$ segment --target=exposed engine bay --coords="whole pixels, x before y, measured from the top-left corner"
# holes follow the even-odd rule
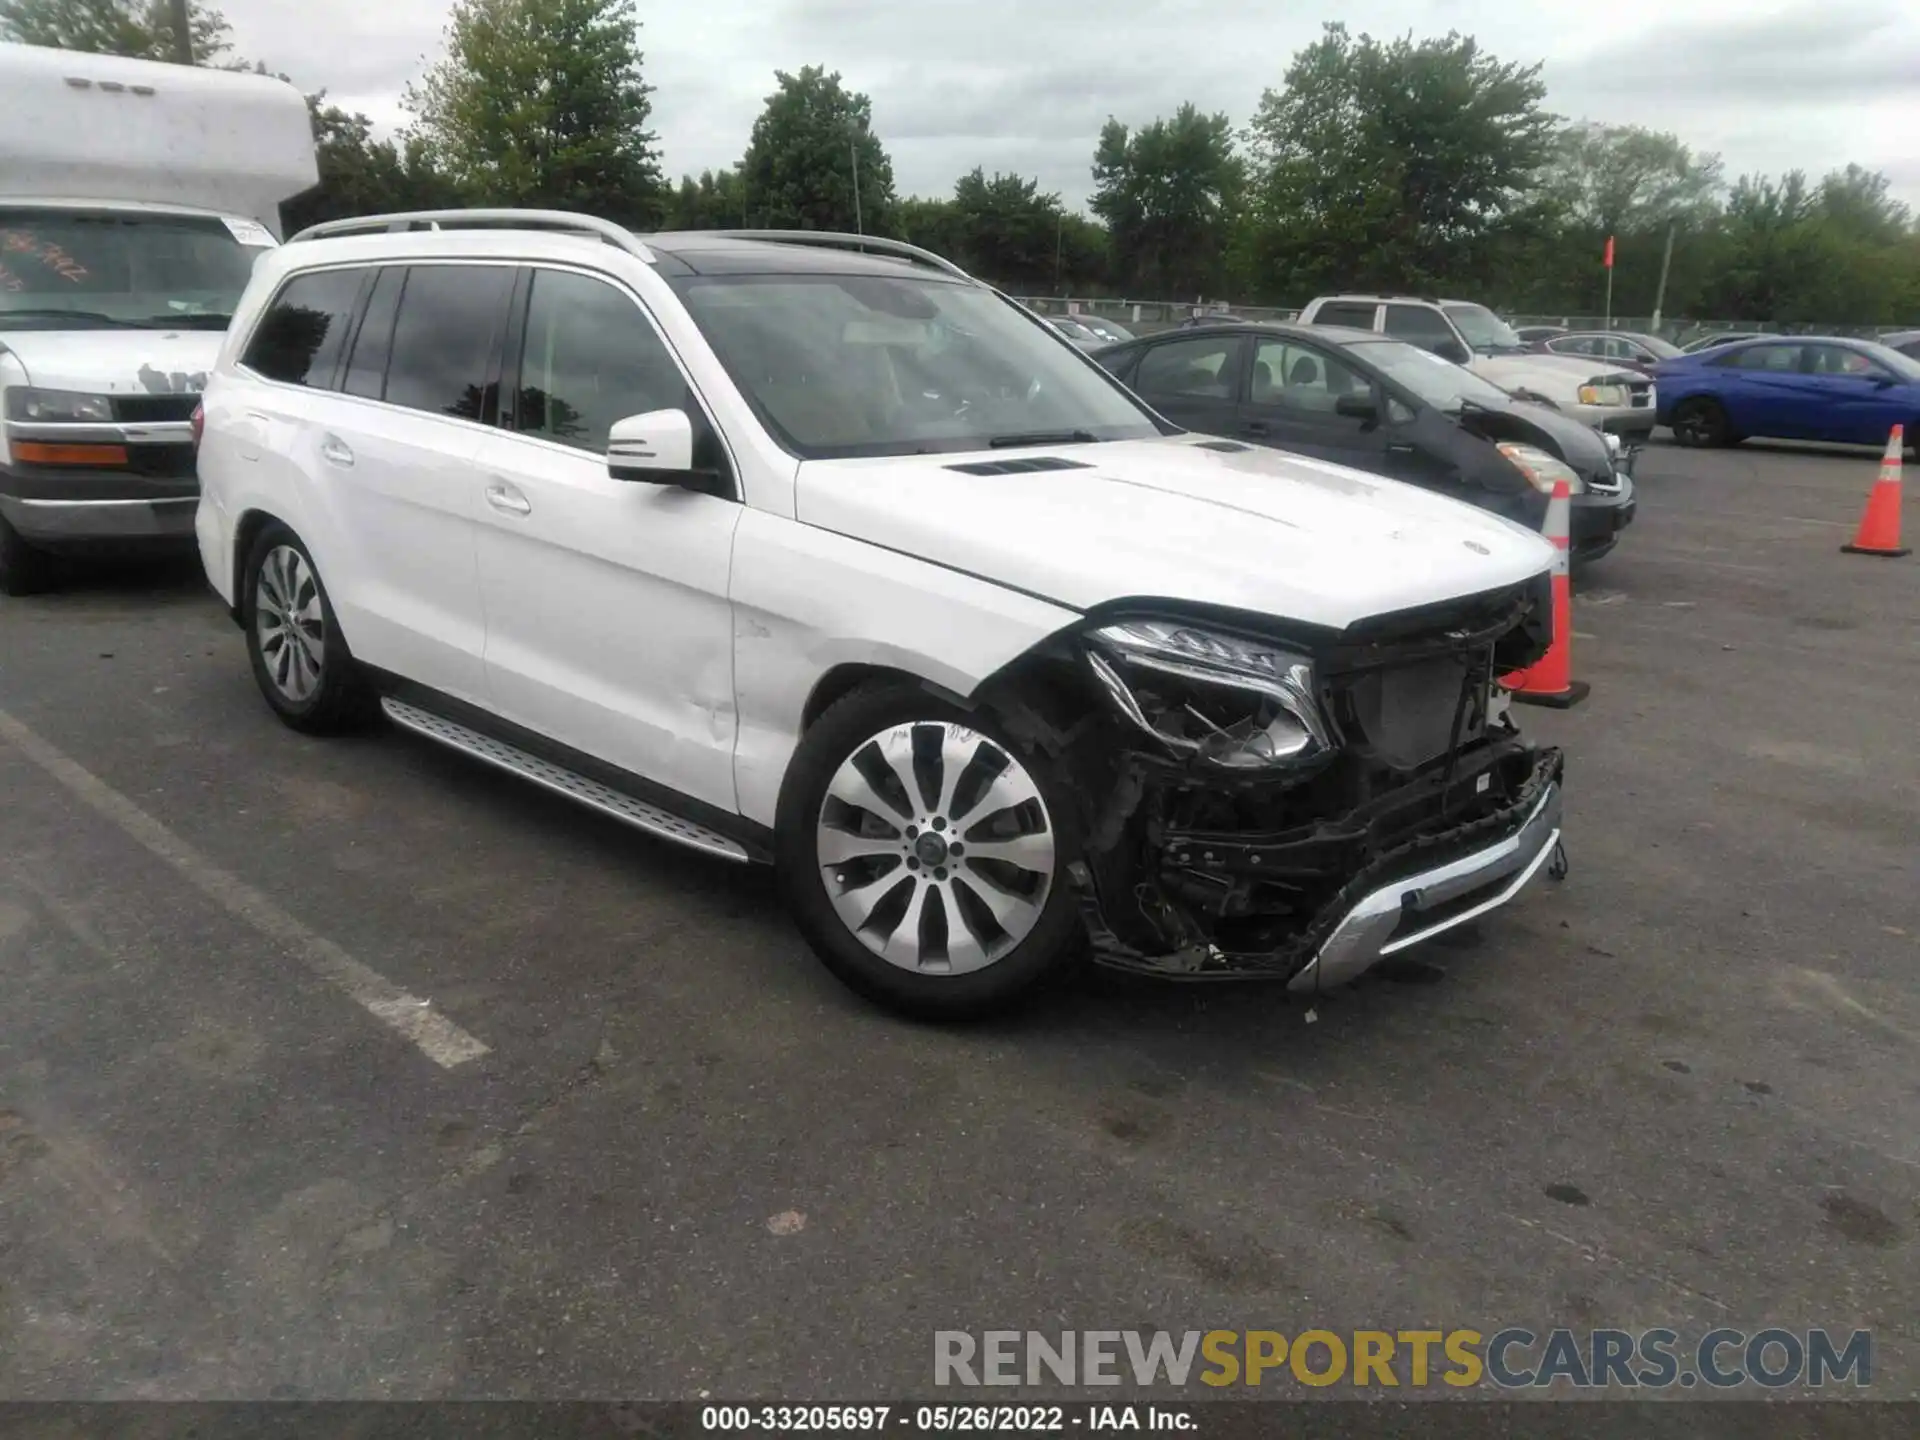
[[[1372,620],[1338,634],[1286,637],[1239,632],[1220,622],[1126,617],[1087,630],[1078,659],[1105,703],[1100,712],[1056,737],[1089,808],[1082,818],[1086,858],[1072,874],[1096,958],[1111,966],[1196,980],[1258,974],[1286,979],[1301,971],[1358,895],[1459,856],[1517,829],[1561,776],[1560,752],[1530,746],[1514,727],[1498,677],[1537,661],[1550,641],[1551,608],[1544,576],[1518,587]]]

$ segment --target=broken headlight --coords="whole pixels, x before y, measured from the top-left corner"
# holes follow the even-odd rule
[[[1178,754],[1234,771],[1307,764],[1332,752],[1334,742],[1317,698],[1312,659],[1269,642],[1227,634],[1171,620],[1142,618],[1113,622],[1089,634],[1088,664],[1125,718]]]

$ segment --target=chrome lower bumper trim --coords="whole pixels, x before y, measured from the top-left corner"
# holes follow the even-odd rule
[[[195,512],[199,497],[191,495],[160,498],[55,500],[0,496],[0,514],[28,540],[131,540],[164,537],[191,538],[195,532]]]
[[[1559,783],[1549,783],[1526,820],[1513,834],[1466,857],[1381,887],[1360,899],[1336,926],[1313,959],[1289,981],[1289,989],[1298,992],[1332,988],[1347,983],[1383,959],[1506,904],[1527,885],[1551,857],[1561,837],[1562,797]]]

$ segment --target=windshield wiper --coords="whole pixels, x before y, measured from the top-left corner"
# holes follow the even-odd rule
[[[120,320],[100,312],[80,311],[52,308],[0,309],[0,323],[23,319],[32,320],[71,320],[118,328],[140,328],[133,322]]]
[[[147,328],[165,329],[224,330],[229,326],[232,319],[231,314],[209,313],[187,313],[152,316],[140,324]]]
[[[1068,429],[1007,434],[992,437],[988,442],[989,448],[1007,448],[1064,444],[1097,443],[1098,437],[1085,429]]]

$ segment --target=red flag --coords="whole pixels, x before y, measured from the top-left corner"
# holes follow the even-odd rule
[[[1614,267],[1615,249],[1615,238],[1610,235],[1606,241],[1603,262],[1604,267],[1610,269]]]

